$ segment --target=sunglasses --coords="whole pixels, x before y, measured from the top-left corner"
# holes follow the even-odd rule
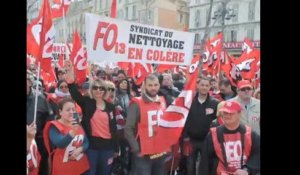
[[[62,88],[68,89],[68,86],[59,86],[60,89],[64,89]]]
[[[99,89],[101,91],[106,91],[106,88],[103,86],[92,86],[93,91],[94,90],[98,90]]]
[[[246,88],[241,88],[240,91],[247,91],[245,90],[249,91],[253,89],[249,87],[244,87]]]
[[[110,91],[114,92],[115,90],[115,88],[108,88],[108,91]]]

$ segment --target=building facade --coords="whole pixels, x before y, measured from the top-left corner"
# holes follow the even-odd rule
[[[218,32],[223,31],[224,35],[224,43],[223,47],[231,54],[237,56],[241,53],[241,45],[244,39],[247,38],[254,42],[254,46],[260,48],[260,0],[214,0],[213,3],[210,26],[211,26],[210,32],[209,36],[210,38],[218,34]],[[210,0],[191,0],[189,6],[190,10],[190,14],[189,31],[196,33],[195,38],[194,53],[198,53],[200,50],[200,43],[204,35],[206,20],[208,16],[210,4]],[[225,6],[222,4],[225,3]]]
[[[185,28],[187,28],[189,19],[187,1],[185,0],[117,0],[117,18],[119,19],[157,26],[178,30],[182,31]],[[70,7],[65,19],[66,27],[66,37],[68,42],[72,42],[72,33],[76,30],[78,31],[81,37],[84,44],[85,44],[85,24],[84,13],[92,13],[105,16],[110,16],[111,0],[83,0],[81,1],[75,1],[71,3]],[[64,23],[63,18],[59,18],[54,21],[56,36],[55,43],[64,42]]]

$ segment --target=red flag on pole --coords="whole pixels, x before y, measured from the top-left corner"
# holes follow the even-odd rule
[[[157,150],[168,150],[173,145],[177,143],[180,136],[183,128],[185,124],[188,113],[191,106],[192,100],[194,96],[194,92],[196,88],[197,80],[199,69],[199,60],[200,54],[193,58],[192,63],[189,67],[187,76],[188,81],[185,86],[184,89],[174,101],[166,110],[163,115],[158,121],[158,125],[159,125],[157,133],[158,138],[159,142],[157,145]]]
[[[117,6],[116,2],[117,4],[116,0],[112,0],[111,10],[110,17],[112,18],[116,18],[117,14],[117,8],[116,10]]]
[[[52,11],[52,17],[53,19],[56,18],[62,17],[63,15],[64,14],[66,14],[68,10],[71,3],[71,0],[53,0],[53,4],[51,9]],[[64,11],[64,13],[63,13],[63,9]]]
[[[81,84],[85,82],[87,74],[86,75],[87,71],[86,69],[88,68],[86,53],[85,55],[84,49],[82,45],[80,37],[77,31],[75,31],[73,37],[73,48],[70,57],[70,59],[74,66],[74,72],[76,76],[77,82],[79,84]]]
[[[52,61],[52,50],[54,39],[54,28],[52,22],[51,11],[50,7],[49,2],[48,0],[44,0],[43,8],[41,9],[42,13],[42,20],[40,37],[40,41],[39,54],[38,61],[40,61],[41,65],[41,69],[48,73],[53,74],[53,69],[51,65]]]

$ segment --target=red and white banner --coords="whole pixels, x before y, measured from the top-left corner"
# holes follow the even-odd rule
[[[193,55],[194,33],[185,32],[153,26],[120,20],[92,14],[86,14],[86,32],[87,38],[86,42],[88,54],[88,60],[94,62],[100,62],[104,61],[115,62],[137,62],[162,64],[185,65],[190,65]]]
[[[53,48],[52,50],[53,54],[66,54],[64,53],[70,54],[72,50],[73,45],[72,43],[68,43],[68,45],[66,48],[66,44],[62,43],[53,43]],[[84,45],[83,47],[85,48]]]
[[[178,142],[180,136],[185,123],[191,106],[195,91],[196,87],[198,74],[199,70],[199,54],[193,58],[192,63],[188,68],[187,77],[188,81],[185,86],[184,89],[168,108],[166,110],[161,118],[159,118],[158,123],[159,127],[158,128],[157,134],[160,138],[160,144],[156,146],[159,149],[166,150]]]

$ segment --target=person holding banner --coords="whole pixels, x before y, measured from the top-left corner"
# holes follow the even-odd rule
[[[34,81],[34,79],[31,75],[27,74],[27,106],[26,110],[27,116],[27,125],[31,125],[34,121],[36,128],[35,140],[38,150],[41,155],[41,158],[39,166],[39,175],[43,175],[48,173],[48,154],[45,147],[44,143],[43,132],[45,124],[48,121],[54,120],[53,110],[52,112],[50,105],[42,94],[37,94],[32,90],[32,86]],[[36,119],[34,119],[35,107],[35,95],[38,95],[37,100]]]
[[[223,106],[220,110],[221,115],[224,121],[224,125],[219,125],[221,126],[211,128],[203,144],[201,160],[200,159],[199,171],[198,175],[252,175],[260,173],[260,136],[249,127],[240,123],[242,115],[242,107],[238,102],[234,101],[226,101]]]
[[[158,96],[158,92],[160,87],[158,77],[152,74],[151,74],[145,78],[144,83],[144,90],[141,97],[134,97],[131,102],[127,114],[127,118],[125,126],[125,137],[129,143],[133,154],[132,157],[132,170],[135,175],[162,175],[166,174],[164,165],[165,153],[171,150],[159,150],[159,135],[157,132],[157,122],[158,118],[162,116],[164,111],[166,108],[166,103],[164,97]]]
[[[71,61],[65,61],[66,72],[66,78],[71,96],[82,109],[83,113],[82,122],[82,126],[85,131],[90,142],[90,145],[87,151],[87,154],[90,166],[90,169],[87,173],[87,175],[94,175],[98,174],[105,175],[110,175],[113,161],[114,158],[117,157],[119,150],[119,145],[117,139],[117,132],[116,115],[115,106],[105,100],[107,93],[107,86],[104,80],[98,79],[94,80],[90,82],[90,96],[83,96],[79,91],[77,86],[75,82],[75,76],[73,70],[73,66]]]

